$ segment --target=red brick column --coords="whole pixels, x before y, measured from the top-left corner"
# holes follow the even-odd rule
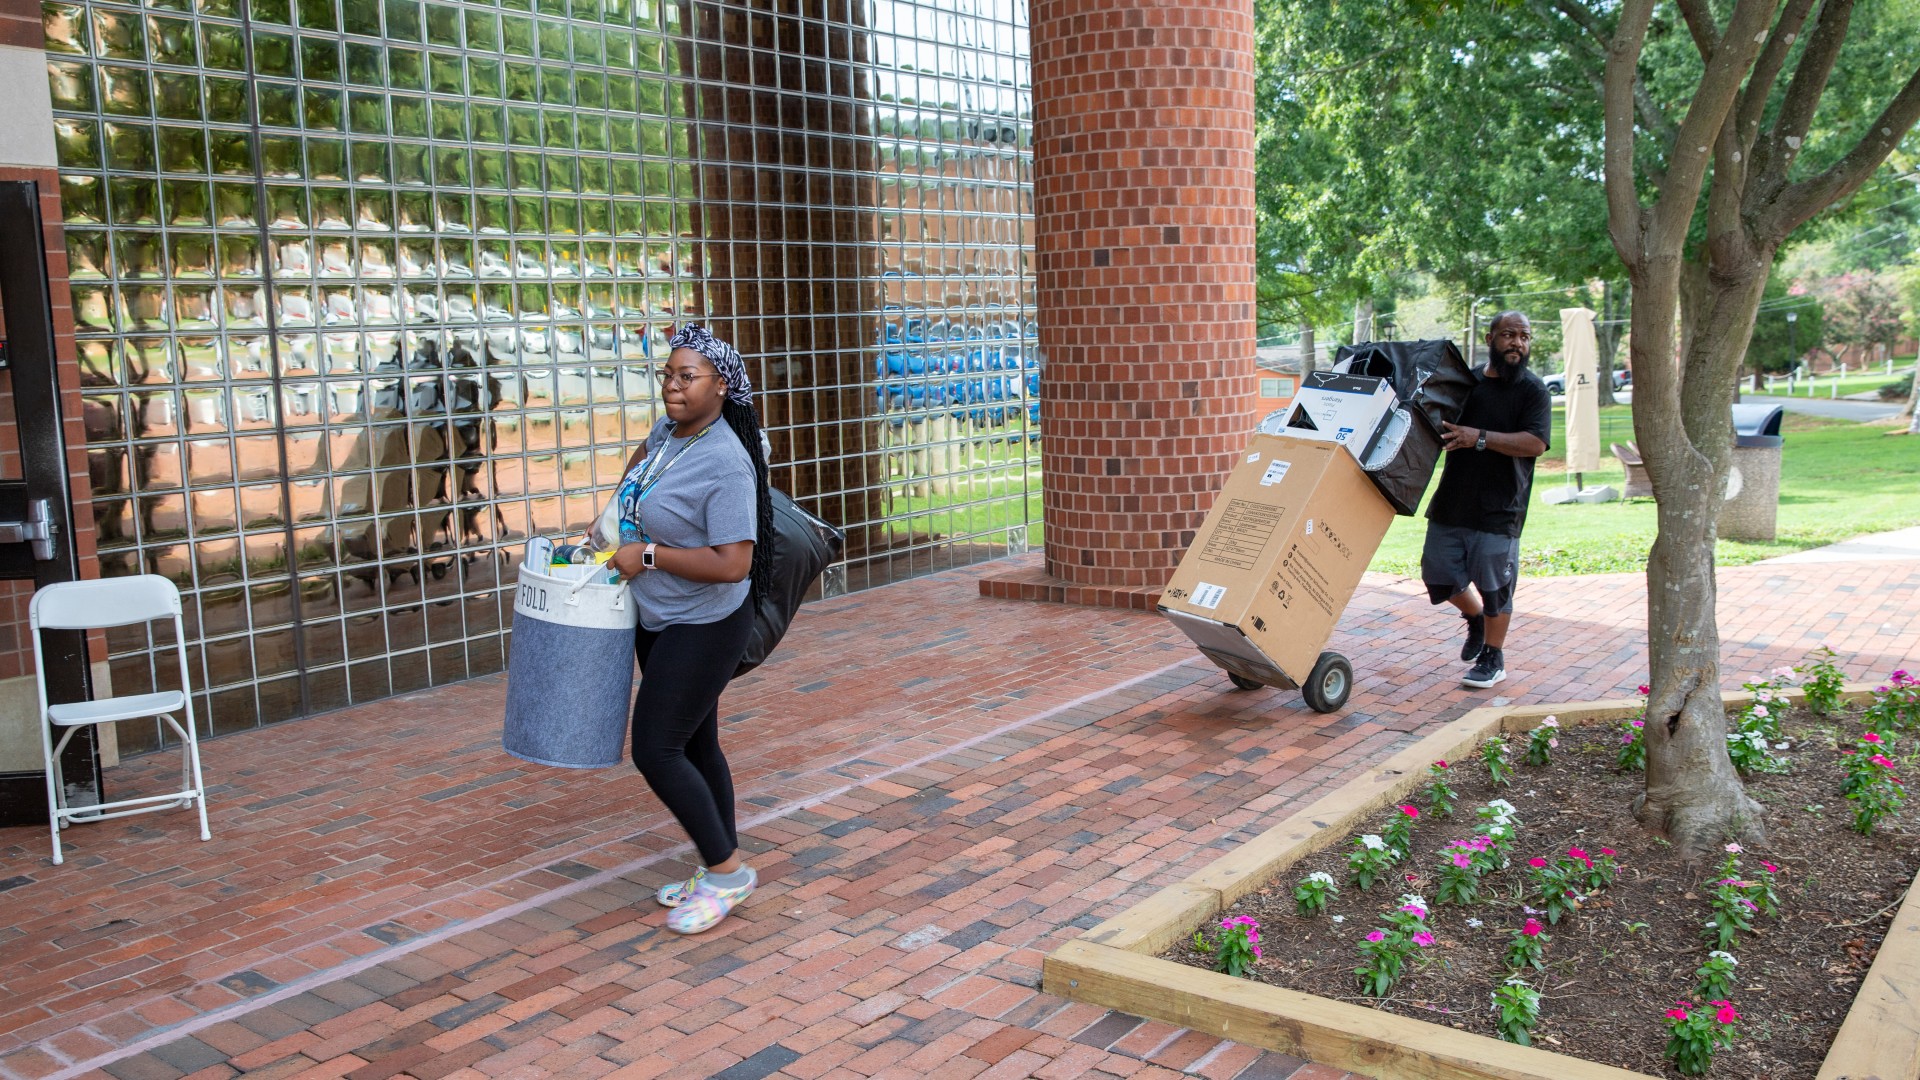
[[[1251,0],[1033,0],[1031,22],[1035,117],[1038,320],[1043,361],[1041,410],[1046,572],[1003,574],[982,584],[985,594],[1148,608],[1185,550],[1254,424],[1254,250],[1253,7]]]

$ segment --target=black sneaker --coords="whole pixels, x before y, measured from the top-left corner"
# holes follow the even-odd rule
[[[1467,624],[1467,635],[1465,643],[1462,647],[1460,657],[1463,662],[1472,662],[1478,659],[1484,647],[1486,618],[1484,613],[1479,615],[1461,615]]]
[[[1497,647],[1487,646],[1482,650],[1475,665],[1462,679],[1464,686],[1480,689],[1490,688],[1505,679],[1503,651]]]

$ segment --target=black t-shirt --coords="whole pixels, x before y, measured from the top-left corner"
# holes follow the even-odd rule
[[[1536,459],[1529,457],[1511,457],[1489,449],[1481,452],[1470,447],[1447,452],[1442,478],[1428,506],[1427,517],[1434,522],[1519,538],[1524,525]],[[1475,369],[1476,385],[1468,396],[1457,424],[1498,433],[1531,433],[1550,446],[1551,397],[1540,377],[1526,368],[1511,378],[1487,378],[1483,367]]]

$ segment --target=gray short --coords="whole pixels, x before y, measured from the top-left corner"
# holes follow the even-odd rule
[[[1481,593],[1486,615],[1501,615],[1511,611],[1517,578],[1519,545],[1517,538],[1455,526],[1429,522],[1422,557],[1422,579],[1427,585],[1431,603],[1439,604],[1462,592],[1471,584]]]

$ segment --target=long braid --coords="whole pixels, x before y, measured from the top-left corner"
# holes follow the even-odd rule
[[[753,555],[751,572],[753,596],[757,600],[766,596],[771,586],[773,548],[775,529],[772,514],[769,471],[762,445],[759,422],[754,408],[729,398],[722,403],[722,416],[748,453],[753,463],[756,477],[756,507],[757,537]]]

